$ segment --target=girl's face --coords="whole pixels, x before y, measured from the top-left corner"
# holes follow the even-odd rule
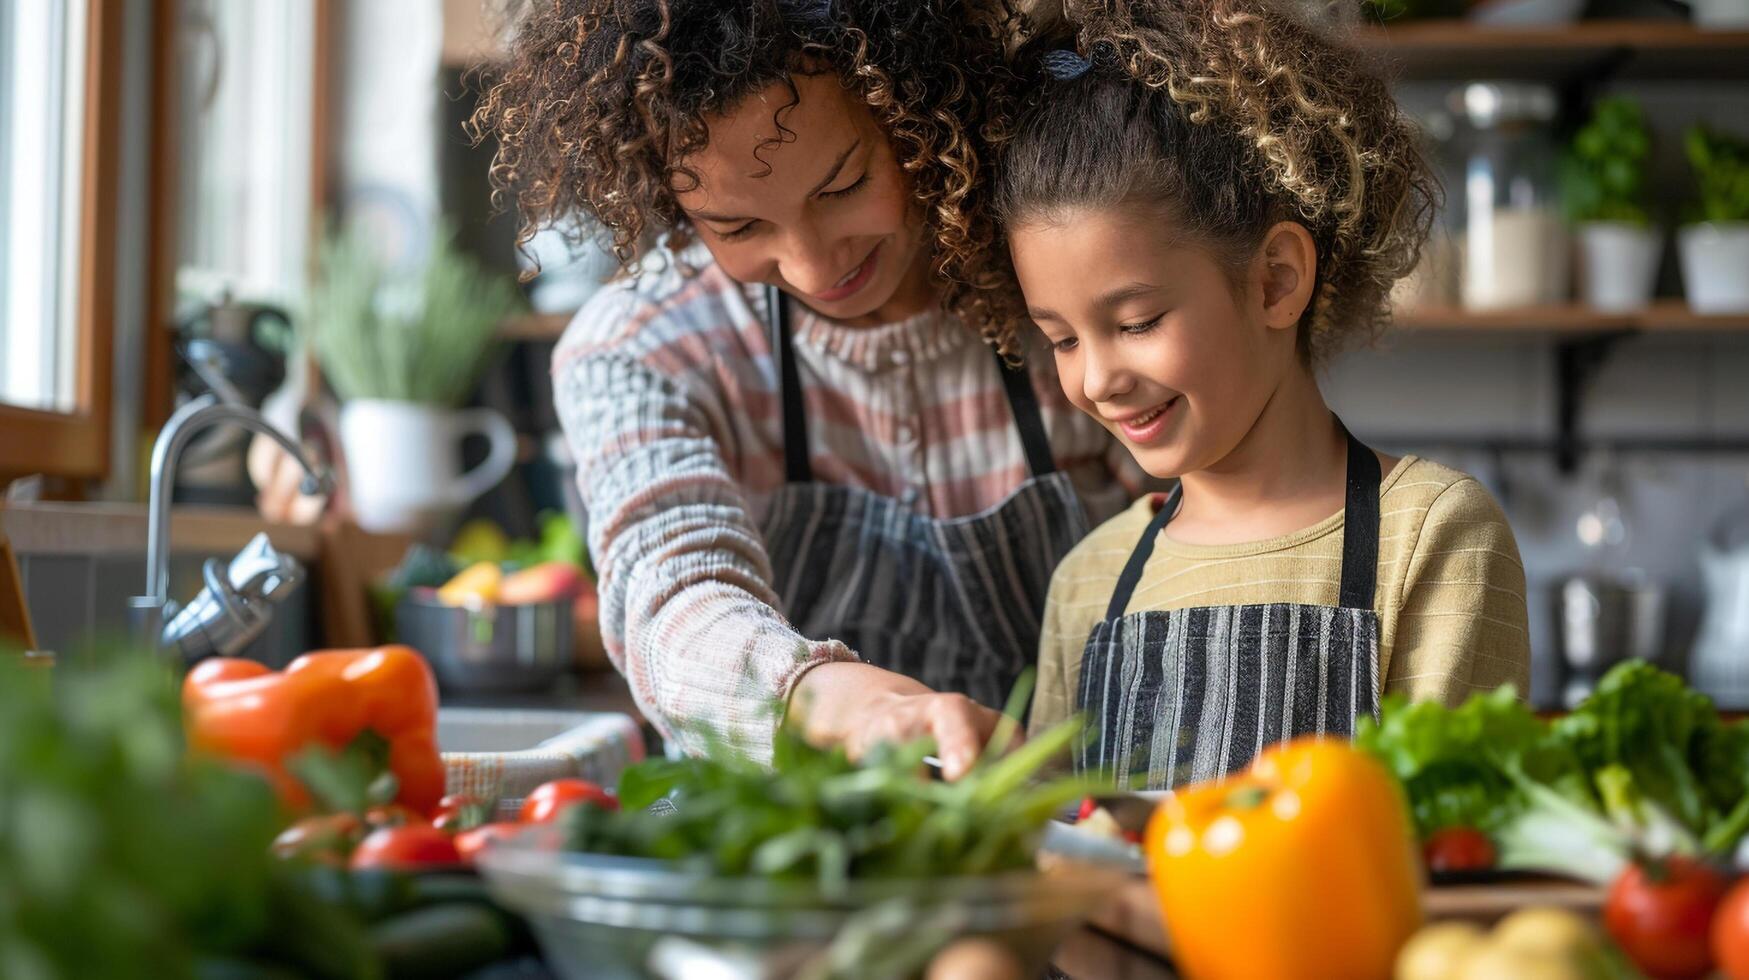
[[[794,77],[799,102],[781,113],[782,134],[773,124],[774,111],[793,101],[788,87],[775,84],[727,113],[708,119],[709,145],[683,162],[699,177],[695,187],[678,180],[676,199],[723,270],[738,281],[775,285],[822,315],[842,321],[880,323],[923,311],[933,300],[922,221],[888,139],[867,108],[831,74]]]
[[[1076,210],[1051,221],[1031,222],[1009,229],[1010,254],[1032,318],[1051,343],[1061,384],[1070,401],[1114,432],[1148,473],[1163,478],[1213,468],[1239,445],[1290,371],[1302,369],[1295,348],[1298,318],[1310,295],[1310,276],[1298,271],[1311,240],[1297,224],[1273,227],[1239,281],[1208,251],[1178,240],[1169,224],[1145,209]]]

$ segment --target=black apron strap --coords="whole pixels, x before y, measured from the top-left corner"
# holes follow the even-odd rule
[[[1022,442],[1031,475],[1035,478],[1041,478],[1055,472],[1056,466],[1037,398],[1029,373],[1024,365],[1010,366],[1001,354],[996,353],[996,362],[1003,381],[1008,402]]]
[[[1379,492],[1381,473],[1377,456],[1343,427],[1348,440],[1343,552],[1338,604],[1344,608],[1372,609],[1376,584],[1379,537]],[[1182,491],[1182,484],[1174,487],[1165,503],[1150,522],[1124,568],[1114,591],[1106,616],[1107,621],[1122,619],[1159,535],[1178,509]]]
[[[765,286],[765,295],[771,344],[779,362],[779,393],[783,416],[783,438],[786,478],[789,483],[807,483],[813,480],[802,389],[793,349],[788,307],[784,294],[776,286]]]
[[[1377,571],[1379,540],[1381,470],[1377,455],[1343,427],[1348,440],[1344,533],[1339,605],[1344,608],[1373,609]]]
[[[1133,592],[1141,577],[1159,535],[1175,513],[1180,503],[1182,488],[1181,484],[1175,485],[1164,503],[1156,512],[1124,567],[1112,596],[1105,619],[1110,622],[1123,618]]]

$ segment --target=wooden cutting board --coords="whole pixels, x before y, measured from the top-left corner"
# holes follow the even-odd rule
[[[1425,916],[1428,920],[1465,919],[1488,925],[1514,910],[1531,905],[1556,906],[1592,916],[1601,913],[1606,891],[1596,886],[1555,879],[1528,879],[1506,882],[1435,886],[1427,888],[1423,894]],[[1096,929],[1160,956],[1169,956],[1169,943],[1151,885],[1144,877],[1130,878],[1114,898],[1089,921]]]

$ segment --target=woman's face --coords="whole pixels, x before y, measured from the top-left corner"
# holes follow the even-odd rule
[[[1031,317],[1051,342],[1061,384],[1070,401],[1114,432],[1150,474],[1164,478],[1210,468],[1231,453],[1257,420],[1287,371],[1297,367],[1294,329],[1279,329],[1280,312],[1269,308],[1264,270],[1257,273],[1258,282],[1235,284],[1225,268],[1206,250],[1179,242],[1166,222],[1143,209],[1077,210],[1057,220],[1020,225],[1009,231],[1011,256]],[[1271,268],[1261,257],[1257,268]]]
[[[709,145],[683,162],[698,178],[698,184],[676,192],[676,199],[723,270],[739,281],[775,285],[826,317],[854,323],[877,324],[921,312],[934,300],[920,215],[887,138],[866,107],[831,74],[794,77],[799,102],[781,113],[782,134],[774,124],[773,113],[793,100],[788,87],[776,84],[745,100],[732,111],[708,119]]]

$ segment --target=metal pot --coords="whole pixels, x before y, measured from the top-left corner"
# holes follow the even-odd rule
[[[414,589],[396,606],[397,639],[421,652],[430,664],[443,691],[455,693],[495,693],[537,691],[551,686],[572,666],[574,654],[573,604],[571,600],[511,605],[452,606],[439,602],[430,589]]]
[[[1654,661],[1661,656],[1664,640],[1666,592],[1663,587],[1640,576],[1575,575],[1562,582],[1554,597],[1554,611],[1562,661],[1567,671],[1562,700],[1571,708],[1589,694],[1598,679],[1616,664],[1630,657]]]

